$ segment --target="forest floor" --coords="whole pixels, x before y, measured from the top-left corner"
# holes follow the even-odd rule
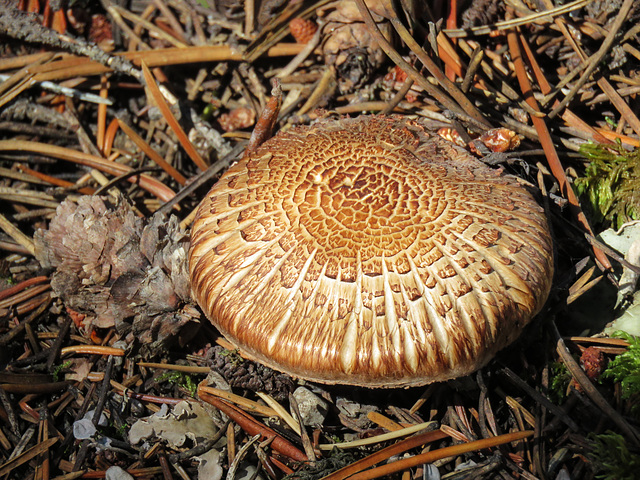
[[[632,0],[520,1],[288,1],[136,0],[125,7],[113,1],[6,0],[0,3],[0,392],[0,477],[15,479],[136,478],[189,479],[248,478],[363,479],[367,478],[640,479],[640,341],[639,296],[633,299],[640,262],[640,234],[634,221],[640,219],[640,5]],[[546,305],[517,341],[469,377],[402,390],[320,385],[291,378],[246,359],[223,339],[190,297],[186,266],[190,227],[200,199],[227,168],[257,143],[251,131],[283,130],[325,118],[375,113],[420,117],[444,137],[540,191],[554,236],[556,273]]]

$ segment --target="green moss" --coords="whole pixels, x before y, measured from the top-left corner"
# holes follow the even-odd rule
[[[621,338],[629,342],[629,346],[626,352],[618,355],[611,361],[603,373],[602,378],[609,379],[620,383],[622,391],[622,399],[629,400],[632,404],[630,409],[633,416],[640,419],[640,337],[635,337],[622,331],[618,331],[613,334],[614,337]]]
[[[54,382],[56,382],[60,381],[61,377],[61,373],[66,370],[72,365],[72,361],[67,361],[55,367],[52,374],[53,376]]]
[[[621,435],[608,431],[606,433],[597,435],[592,433],[588,436],[592,450],[588,455],[593,464],[596,474],[596,478],[608,480],[632,480],[638,478],[637,475],[640,468],[640,456],[629,451],[625,438]]]
[[[551,371],[548,396],[553,402],[559,405],[563,403],[566,397],[566,392],[572,377],[565,365],[561,362],[554,362],[551,366]]]
[[[596,222],[609,221],[617,228],[627,222],[640,219],[640,150],[636,149],[630,153],[620,145],[613,147],[589,143],[583,145],[580,150],[581,154],[590,161],[583,177],[576,179],[574,184],[577,194],[588,199],[589,203],[593,210]]]
[[[170,383],[175,384],[185,389],[190,393],[192,397],[195,397],[197,390],[197,382],[193,380],[191,376],[179,371],[168,371],[158,376],[158,381],[167,381]]]

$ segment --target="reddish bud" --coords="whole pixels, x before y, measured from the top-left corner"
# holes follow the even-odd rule
[[[603,372],[606,366],[606,358],[601,350],[593,346],[591,346],[584,350],[579,361],[590,380],[596,380]]]
[[[318,27],[315,22],[305,19],[297,17],[290,21],[289,25],[291,33],[297,43],[304,44],[308,43],[311,40],[318,29]]]

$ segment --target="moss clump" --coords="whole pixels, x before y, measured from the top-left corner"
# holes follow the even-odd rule
[[[597,435],[592,433],[588,436],[592,450],[588,455],[593,464],[596,473],[596,478],[610,480],[629,480],[638,479],[637,474],[640,469],[640,456],[631,452],[627,445],[627,441],[620,435],[610,431]]]
[[[622,398],[630,402],[630,410],[633,416],[640,419],[640,337],[635,337],[621,331],[618,331],[613,334],[614,337],[621,338],[629,342],[629,346],[626,352],[618,355],[609,364],[602,377],[620,383],[621,387]]]
[[[566,393],[571,380],[572,376],[566,367],[563,362],[554,362],[551,367],[550,383],[548,393],[549,398],[555,403],[559,405],[563,403],[566,398]]]
[[[591,162],[585,172],[585,176],[575,180],[575,188],[578,195],[587,197],[592,208],[597,222],[608,221],[617,228],[630,221],[640,219],[640,150],[636,149],[630,153],[620,145],[613,147],[589,143],[583,145],[580,150],[581,154]]]
[[[189,392],[193,398],[196,396],[198,382],[194,380],[191,376],[185,373],[178,371],[168,371],[158,376],[158,381],[165,381],[183,388]]]

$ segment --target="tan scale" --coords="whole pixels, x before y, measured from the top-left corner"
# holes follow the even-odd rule
[[[428,130],[420,121],[393,116],[364,116],[354,119],[330,120],[282,132],[228,170],[203,200],[191,232],[190,269],[193,294],[209,319],[227,338],[249,356],[273,368],[301,378],[320,382],[385,387],[421,385],[465,375],[485,365],[498,351],[513,341],[545,302],[552,280],[552,242],[543,210],[515,178],[487,166]]]

